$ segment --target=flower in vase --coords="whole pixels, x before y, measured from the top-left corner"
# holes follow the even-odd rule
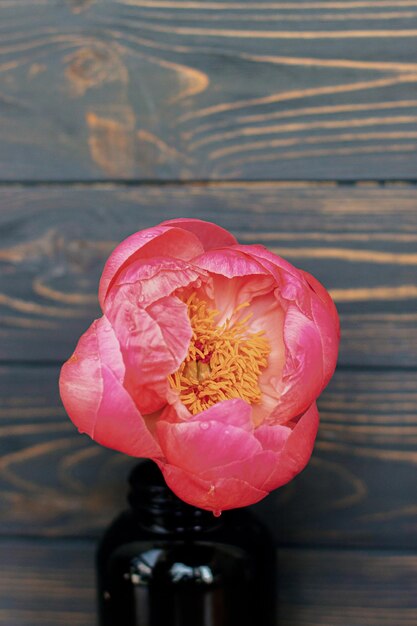
[[[274,489],[288,482],[306,466],[312,452],[319,421],[315,400],[331,378],[336,364],[339,339],[339,320],[333,301],[318,281],[260,245],[239,245],[233,235],[214,224],[193,219],[176,219],[136,233],[121,243],[108,258],[99,285],[99,298],[103,314],[81,337],[73,354],[63,367],[60,378],[61,398],[70,417],[79,430],[101,444],[133,456],[151,458],[159,465],[170,488],[182,499],[195,506],[214,511],[244,506],[257,502]]]

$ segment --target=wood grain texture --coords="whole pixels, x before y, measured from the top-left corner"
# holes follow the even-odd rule
[[[315,275],[331,290],[340,311],[342,323],[342,342],[339,362],[344,365],[417,366],[417,189],[412,186],[390,186],[338,187],[330,185],[258,184],[235,184],[122,187],[71,188],[47,187],[25,189],[7,188],[0,189],[0,360],[64,360],[70,355],[79,336],[99,314],[96,295],[99,277],[106,258],[117,242],[133,232],[169,218],[186,215],[215,221],[234,232],[242,243],[262,243]]]
[[[320,399],[321,426],[313,457],[307,469],[290,484],[272,494],[255,508],[274,532],[277,543],[306,544],[332,546],[417,547],[416,505],[417,481],[417,414],[417,372],[379,371],[348,371],[340,370]],[[58,367],[39,367],[3,366],[0,370],[0,508],[0,534],[58,536],[89,536],[97,534],[124,505],[126,477],[135,460],[105,449],[78,434],[65,414],[58,396],[57,380],[59,371]]]
[[[298,2],[231,0],[102,0],[37,0],[14,2],[0,1],[0,175],[3,180],[180,179],[370,179],[417,178],[417,62],[417,0],[305,0]]]
[[[277,592],[277,626],[414,626],[417,619],[417,604],[415,592],[417,581],[417,557],[413,554],[390,552],[385,553],[365,551],[358,552],[329,550],[323,551],[302,549],[296,550],[280,549],[278,553],[279,577]],[[94,545],[88,542],[37,541],[15,542],[0,543],[0,626],[93,626],[95,622],[95,600],[93,559]]]
[[[278,551],[278,559],[280,576],[278,592],[278,607],[277,626],[413,626],[417,619],[417,604],[415,595],[417,567],[417,558],[415,554],[388,552],[381,553],[365,551],[355,552],[350,551],[287,550],[283,549]]]

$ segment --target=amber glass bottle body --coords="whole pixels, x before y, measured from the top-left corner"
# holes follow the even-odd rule
[[[98,601],[100,626],[254,626],[274,626],[275,552],[267,530],[245,509],[224,512],[220,517],[185,504],[168,489],[157,466],[151,462],[143,462],[131,472],[129,501],[132,508],[118,517],[107,530],[100,543],[97,554]]]

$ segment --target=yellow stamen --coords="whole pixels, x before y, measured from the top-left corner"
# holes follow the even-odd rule
[[[242,309],[249,306],[249,302],[242,303],[234,310],[233,315],[220,326],[216,325],[215,318],[219,315],[218,311],[208,308],[207,302],[198,298],[197,293],[192,293],[186,301],[190,321],[193,333],[187,356],[177,371],[168,377],[171,387],[179,392],[180,398],[192,414],[196,414],[223,400],[235,398],[240,398],[251,404],[259,403],[261,399],[261,391],[259,387],[259,377],[263,369],[267,366],[270,347],[262,331],[254,333],[249,332],[248,323],[252,314],[247,315],[239,321],[232,322],[233,317]]]

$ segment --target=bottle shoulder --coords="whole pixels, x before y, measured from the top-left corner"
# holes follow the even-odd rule
[[[224,543],[236,544],[249,546],[253,544],[271,544],[272,540],[269,530],[251,512],[244,509],[224,512],[220,518],[213,518],[213,524],[204,526],[197,524],[193,527],[183,528],[180,523],[174,528],[166,528],[161,524],[150,525],[132,511],[128,509],[117,516],[106,530],[102,537],[102,541],[117,543],[133,539],[158,539],[162,537],[168,537],[172,540],[193,538],[206,538]]]
[[[207,586],[221,584],[225,581],[243,577],[250,578],[251,564],[247,553],[239,547],[218,543],[199,541],[190,542],[186,541],[169,542],[162,539],[158,541],[136,541],[124,544],[115,549],[109,557],[107,565],[109,571],[130,580],[133,585],[146,585],[150,584],[167,585],[194,585]]]
[[[273,542],[268,532],[260,522],[247,511],[234,511],[226,512],[218,522],[207,528],[196,527],[178,532],[165,532],[159,527],[150,528],[143,524],[141,519],[131,511],[127,510],[118,516],[107,529],[99,543],[97,553],[98,562],[107,561],[116,550],[120,554],[130,553],[130,558],[134,558],[136,550],[141,546],[151,550],[153,545],[158,549],[165,545],[175,546],[177,550],[188,543],[203,546],[209,544],[221,551],[221,546],[226,546],[229,551],[234,549],[257,559],[266,557],[274,552]]]

